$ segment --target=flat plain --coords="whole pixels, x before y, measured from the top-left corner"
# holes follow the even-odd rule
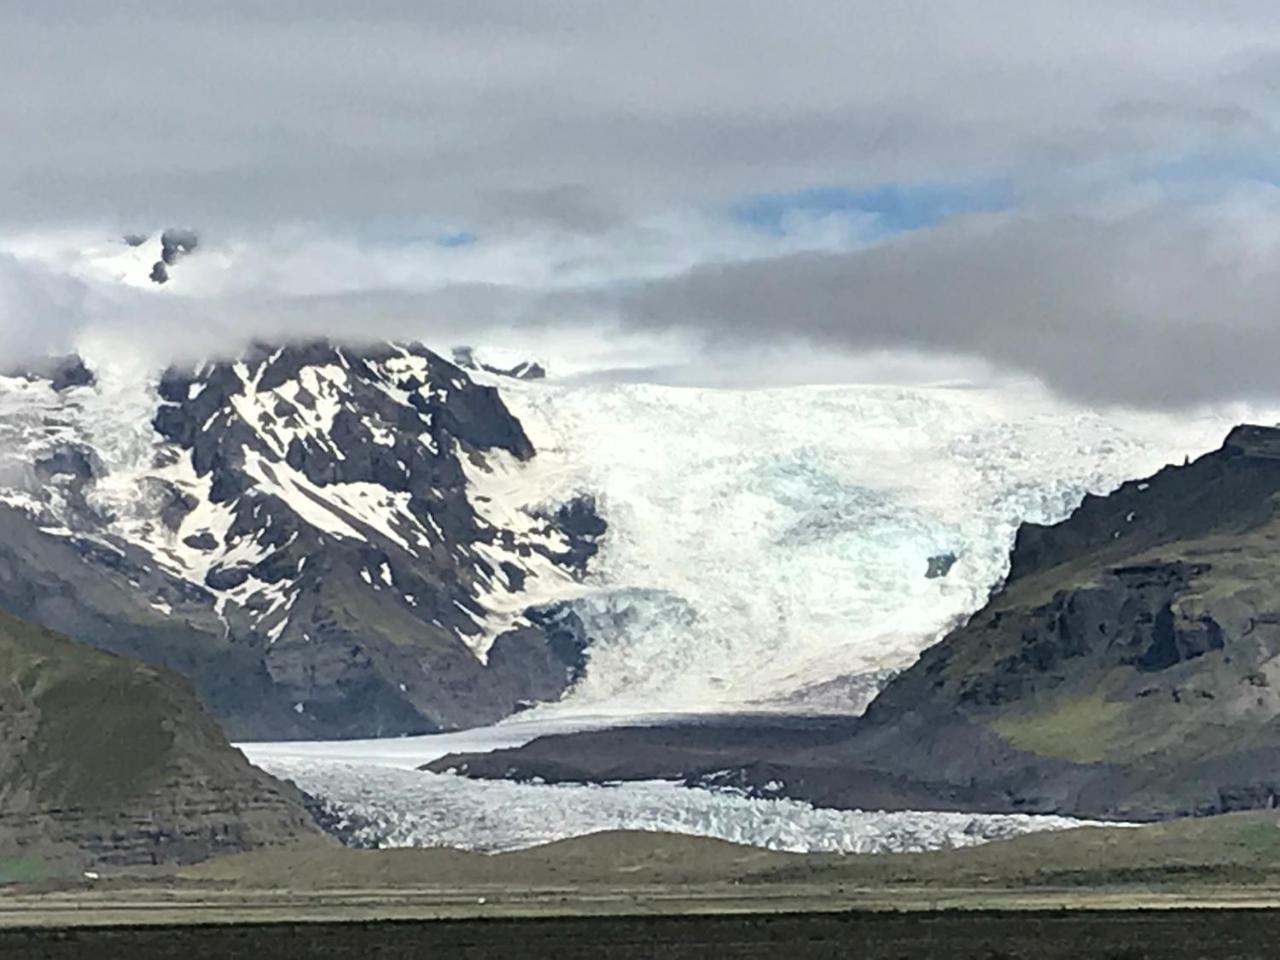
[[[442,849],[355,851],[322,839],[210,861],[170,873],[40,874],[40,863],[0,862],[10,882],[0,887],[0,958],[179,957],[188,960],[210,957],[568,957],[857,957],[863,960],[931,958],[1005,960],[1097,957],[1118,960],[1275,957],[1280,939],[1280,814],[1270,811],[1137,827],[1085,828],[926,854],[848,856],[787,854],[699,838],[643,833],[603,833],[511,853],[485,855]]]
[[[17,960],[86,957],[127,957],[139,960],[179,956],[187,960],[246,957],[299,958],[376,958],[459,957],[468,958],[531,957],[682,960],[703,957],[784,958],[793,959],[855,957],[865,960],[1061,960],[1097,957],[1109,960],[1189,960],[1207,957],[1248,960],[1274,957],[1280,937],[1280,911],[1154,911],[874,912],[468,920],[462,921],[405,921],[50,928],[0,929],[0,956]]]

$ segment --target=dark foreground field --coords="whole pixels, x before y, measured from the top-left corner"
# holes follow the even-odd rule
[[[791,914],[782,915],[344,923],[331,923],[0,930],[0,957],[11,960],[93,957],[142,959],[178,957],[187,960],[330,958],[544,958],[668,958],[757,957],[772,960],[849,957],[861,960],[994,960],[1103,958],[1107,960],[1200,960],[1204,958],[1274,958],[1280,943],[1280,910],[1179,910],[1175,911]]]

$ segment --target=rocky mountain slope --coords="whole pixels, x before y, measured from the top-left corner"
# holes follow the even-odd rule
[[[251,766],[243,755],[229,746],[186,682],[174,674],[96,651],[0,613],[0,862],[38,862],[48,868],[191,863],[219,854],[245,851],[319,835],[296,790]]]
[[[584,640],[560,599],[573,595],[605,530],[588,496],[547,503],[539,488],[535,449],[496,391],[418,344],[355,348],[319,341],[253,349],[238,358],[143,378],[71,361],[0,378],[0,608],[104,649],[170,667],[187,676],[230,735],[240,739],[395,735],[492,722],[533,701],[556,699],[581,673]]]
[[[1014,810],[1123,818],[1147,818],[1271,807],[1280,795],[1280,577],[1280,429],[1247,426],[1234,429],[1220,450],[1085,502],[1064,522],[1051,526],[1023,525],[1013,550],[1010,575],[986,606],[887,686],[856,726],[797,743],[795,730],[777,736],[762,722],[609,731],[536,741],[522,749],[483,756],[446,758],[433,766],[476,775],[584,779],[669,776],[852,807]]]

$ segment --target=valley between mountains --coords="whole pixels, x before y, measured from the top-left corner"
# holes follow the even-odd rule
[[[1197,418],[1081,411],[1024,385],[969,390],[952,385],[722,391],[556,381],[537,363],[499,364],[466,349],[450,358],[416,343],[351,344],[316,340],[252,347],[234,356],[154,372],[91,352],[0,375],[0,595],[8,692],[0,719],[6,749],[1,846],[13,871],[177,864],[327,833],[350,845],[510,850],[598,830],[671,830],[802,852],[883,852],[965,846],[1097,820],[1129,822],[1272,808],[1280,789],[1275,500],[1280,490],[1280,430],[1232,424],[1267,414],[1234,409]],[[70,731],[96,725],[82,747]]]

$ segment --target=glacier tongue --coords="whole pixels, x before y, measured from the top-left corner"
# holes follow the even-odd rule
[[[864,708],[879,682],[977,608],[1005,575],[1013,536],[1020,521],[1054,522],[1068,515],[1087,492],[1105,493],[1121,482],[1218,445],[1232,423],[1260,414],[1236,408],[1196,416],[1088,411],[1054,399],[1028,384],[994,388],[850,386],[733,391],[618,384],[530,384],[504,381],[503,395],[541,453],[539,470],[548,491],[593,490],[609,530],[589,581],[595,592],[572,603],[591,639],[586,675],[563,701],[541,711],[629,714],[770,707],[846,711]],[[957,559],[945,576],[927,577],[931,558],[951,554]]]
[[[639,782],[604,786],[519,784],[500,781],[470,781],[451,776],[390,768],[315,760],[258,758],[261,766],[322,800],[333,830],[351,845],[382,848],[440,846],[488,852],[517,849],[602,831],[627,830],[681,833],[793,852],[873,853],[908,852],[971,846],[1020,834],[1082,826],[1086,822],[1063,817],[915,812],[891,813],[819,809],[791,800],[752,799],[660,782]]]

